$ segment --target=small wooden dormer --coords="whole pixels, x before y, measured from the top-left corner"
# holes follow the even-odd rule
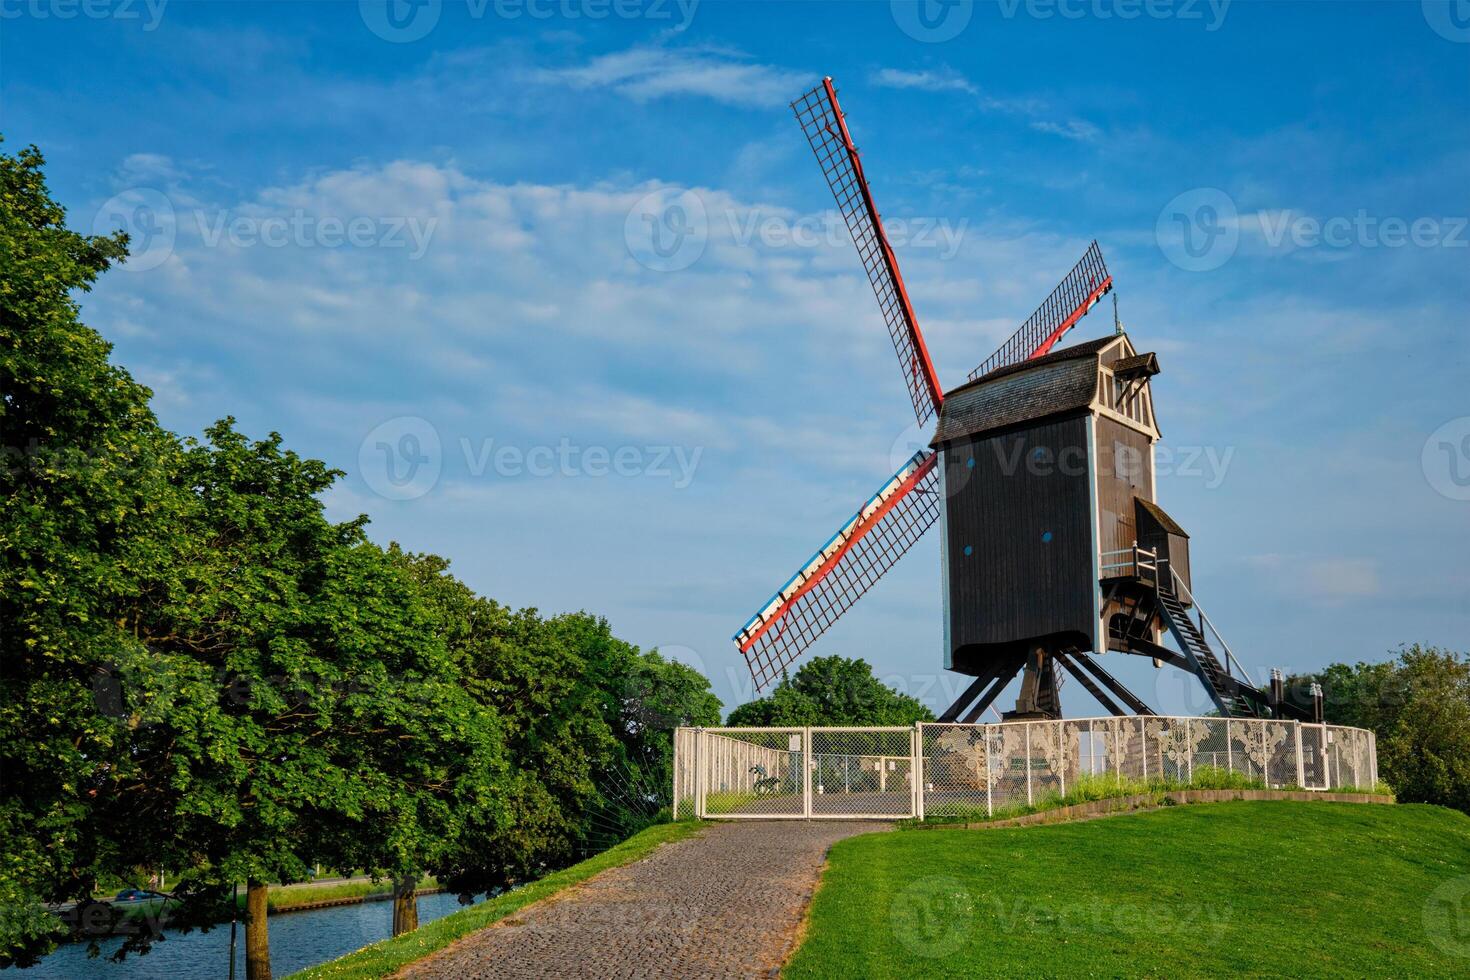
[[[1138,354],[1127,336],[1120,334],[1107,346],[1098,352],[1099,372],[1097,388],[1091,409],[1095,413],[1147,434],[1153,440],[1159,440],[1160,434],[1153,406],[1150,379],[1159,372],[1158,358],[1153,352]]]

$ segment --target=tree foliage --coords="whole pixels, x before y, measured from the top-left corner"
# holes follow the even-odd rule
[[[1376,732],[1380,774],[1402,801],[1435,803],[1470,812],[1470,659],[1459,653],[1416,644],[1401,650],[1396,659],[1379,663],[1333,664],[1318,673],[1290,679],[1294,695],[1315,680],[1323,686],[1325,718],[1330,723],[1366,728]]]
[[[0,429],[0,756],[0,836],[5,844],[0,870],[0,906],[9,912],[0,942],[0,962],[26,962],[54,941],[55,923],[38,906],[74,897],[133,845],[110,821],[136,811],[139,802],[129,793],[137,775],[125,732],[93,690],[107,691],[116,664],[140,652],[134,629],[140,610],[170,589],[171,547],[167,533],[178,503],[171,480],[178,453],[148,408],[149,391],[109,361],[110,346],[79,321],[75,292],[88,290],[98,275],[125,254],[126,236],[88,237],[66,230],[63,210],[49,198],[39,152],[31,147],[14,156],[0,154]]]
[[[917,699],[886,686],[876,677],[867,661],[837,656],[827,656],[810,659],[791,677],[783,676],[769,696],[741,705],[732,711],[727,721],[732,726],[906,725],[933,718],[932,712]]]
[[[80,321],[75,295],[126,254],[126,236],[88,237],[69,231],[44,182],[38,151],[0,157],[0,551],[0,833],[0,966],[34,962],[63,932],[46,903],[91,902],[101,882],[141,883],[145,867],[171,872],[170,917],[185,927],[220,921],[231,886],[248,881],[252,907],[263,909],[266,886],[303,879],[312,865],[361,870],[405,888],[429,873],[470,894],[525,881],[634,831],[668,804],[672,726],[717,722],[721,708],[702,675],[617,639],[606,621],[583,612],[553,617],[502,606],[451,577],[445,559],[376,546],[365,535],[366,518],[335,524],[324,516],[320,498],[341,474],[289,450],[277,434],[253,441],[226,418],[186,441],[161,428],[149,407],[150,392],[110,361],[110,346]],[[247,926],[247,971],[253,979],[270,975],[264,916],[256,914]],[[151,935],[131,937],[123,951],[146,947]]]

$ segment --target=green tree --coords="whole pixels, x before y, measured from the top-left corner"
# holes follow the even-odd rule
[[[875,675],[866,660],[827,656],[810,659],[791,678],[784,676],[769,696],[741,705],[732,711],[727,721],[731,726],[908,725],[933,718],[932,712],[915,698],[884,685]]]
[[[133,720],[120,693],[119,673],[133,667],[140,687],[157,683],[172,672],[166,663],[147,664],[136,630],[141,617],[174,588],[172,526],[181,501],[172,478],[179,459],[176,441],[158,426],[148,406],[149,391],[109,361],[110,346],[81,322],[75,296],[126,253],[126,236],[90,237],[67,230],[64,210],[52,200],[44,180],[42,155],[34,147],[0,157],[0,434],[0,740],[0,838],[4,839],[0,878],[0,965],[29,962],[53,946],[58,929],[40,903],[88,900],[99,878],[129,871],[154,820],[134,790],[142,763],[132,752],[128,737]]]
[[[1317,674],[1291,678],[1290,687],[1295,696],[1314,680],[1323,686],[1325,719],[1330,723],[1367,728],[1376,732],[1380,775],[1403,801],[1443,804],[1470,813],[1470,659],[1459,653],[1416,644],[1401,651],[1396,659],[1382,663],[1333,664]]]
[[[397,558],[410,569],[430,605],[458,676],[472,699],[497,713],[511,767],[501,790],[501,819],[468,824],[440,865],[440,879],[463,896],[486,892],[531,879],[570,862],[578,855],[588,814],[597,804],[596,770],[615,749],[615,740],[604,716],[600,691],[586,680],[592,668],[568,643],[565,634],[532,609],[514,611],[477,594],[448,573],[448,562],[437,556],[399,553]]]
[[[615,742],[610,752],[600,760],[593,774],[598,796],[589,809],[584,834],[583,851],[600,851],[663,817],[672,802],[673,730],[679,726],[719,724],[721,704],[704,676],[690,667],[665,659],[655,651],[646,652],[614,636],[606,619],[582,612],[557,617],[552,622],[570,648],[591,667],[586,679],[595,686],[602,713]]]
[[[415,582],[397,562],[363,539],[363,519],[336,525],[325,519],[319,497],[340,474],[282,448],[279,435],[251,442],[225,419],[187,447],[179,479],[192,493],[193,505],[174,533],[192,543],[182,596],[165,610],[148,645],[187,657],[219,682],[199,711],[159,719],[147,751],[174,791],[170,811],[177,840],[191,849],[184,859],[200,889],[247,882],[246,974],[253,980],[271,976],[265,903],[269,883],[302,880],[313,863],[362,868],[408,886],[426,866],[442,861],[465,826],[498,820],[496,792],[506,768],[494,712],[465,693]]]

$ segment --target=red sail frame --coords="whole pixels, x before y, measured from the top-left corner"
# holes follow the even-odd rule
[[[1093,241],[1083,257],[1040,306],[1007,341],[968,376],[972,381],[997,369],[1047,354],[1060,338],[1073,328],[1113,286],[1113,280],[1107,269],[1097,242]]]
[[[894,255],[862,168],[860,157],[849,132],[830,76],[791,105],[818,161],[857,248],[890,333],[918,421],[922,426],[936,415],[944,396]]]
[[[845,523],[733,638],[746,660],[758,692],[775,679],[845,612],[937,521],[940,515],[936,453],[924,449],[913,457]]]

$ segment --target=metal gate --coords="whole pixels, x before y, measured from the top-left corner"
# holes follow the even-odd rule
[[[1302,788],[1310,790],[1326,790],[1331,784],[1330,774],[1327,763],[1327,747],[1328,731],[1325,725],[1301,724],[1298,729],[1299,735],[1299,746],[1298,755],[1300,770],[1300,783]]]
[[[850,818],[908,817],[914,815],[915,771],[915,729],[894,727],[868,728],[815,728],[808,730],[811,781],[810,816]]]
[[[894,818],[914,815],[914,728],[906,727],[802,728],[716,728],[697,731],[694,739],[680,739],[682,753],[693,755],[692,766],[683,758],[676,761],[676,803],[692,797],[693,807],[680,806],[679,814],[725,819],[780,818]]]

